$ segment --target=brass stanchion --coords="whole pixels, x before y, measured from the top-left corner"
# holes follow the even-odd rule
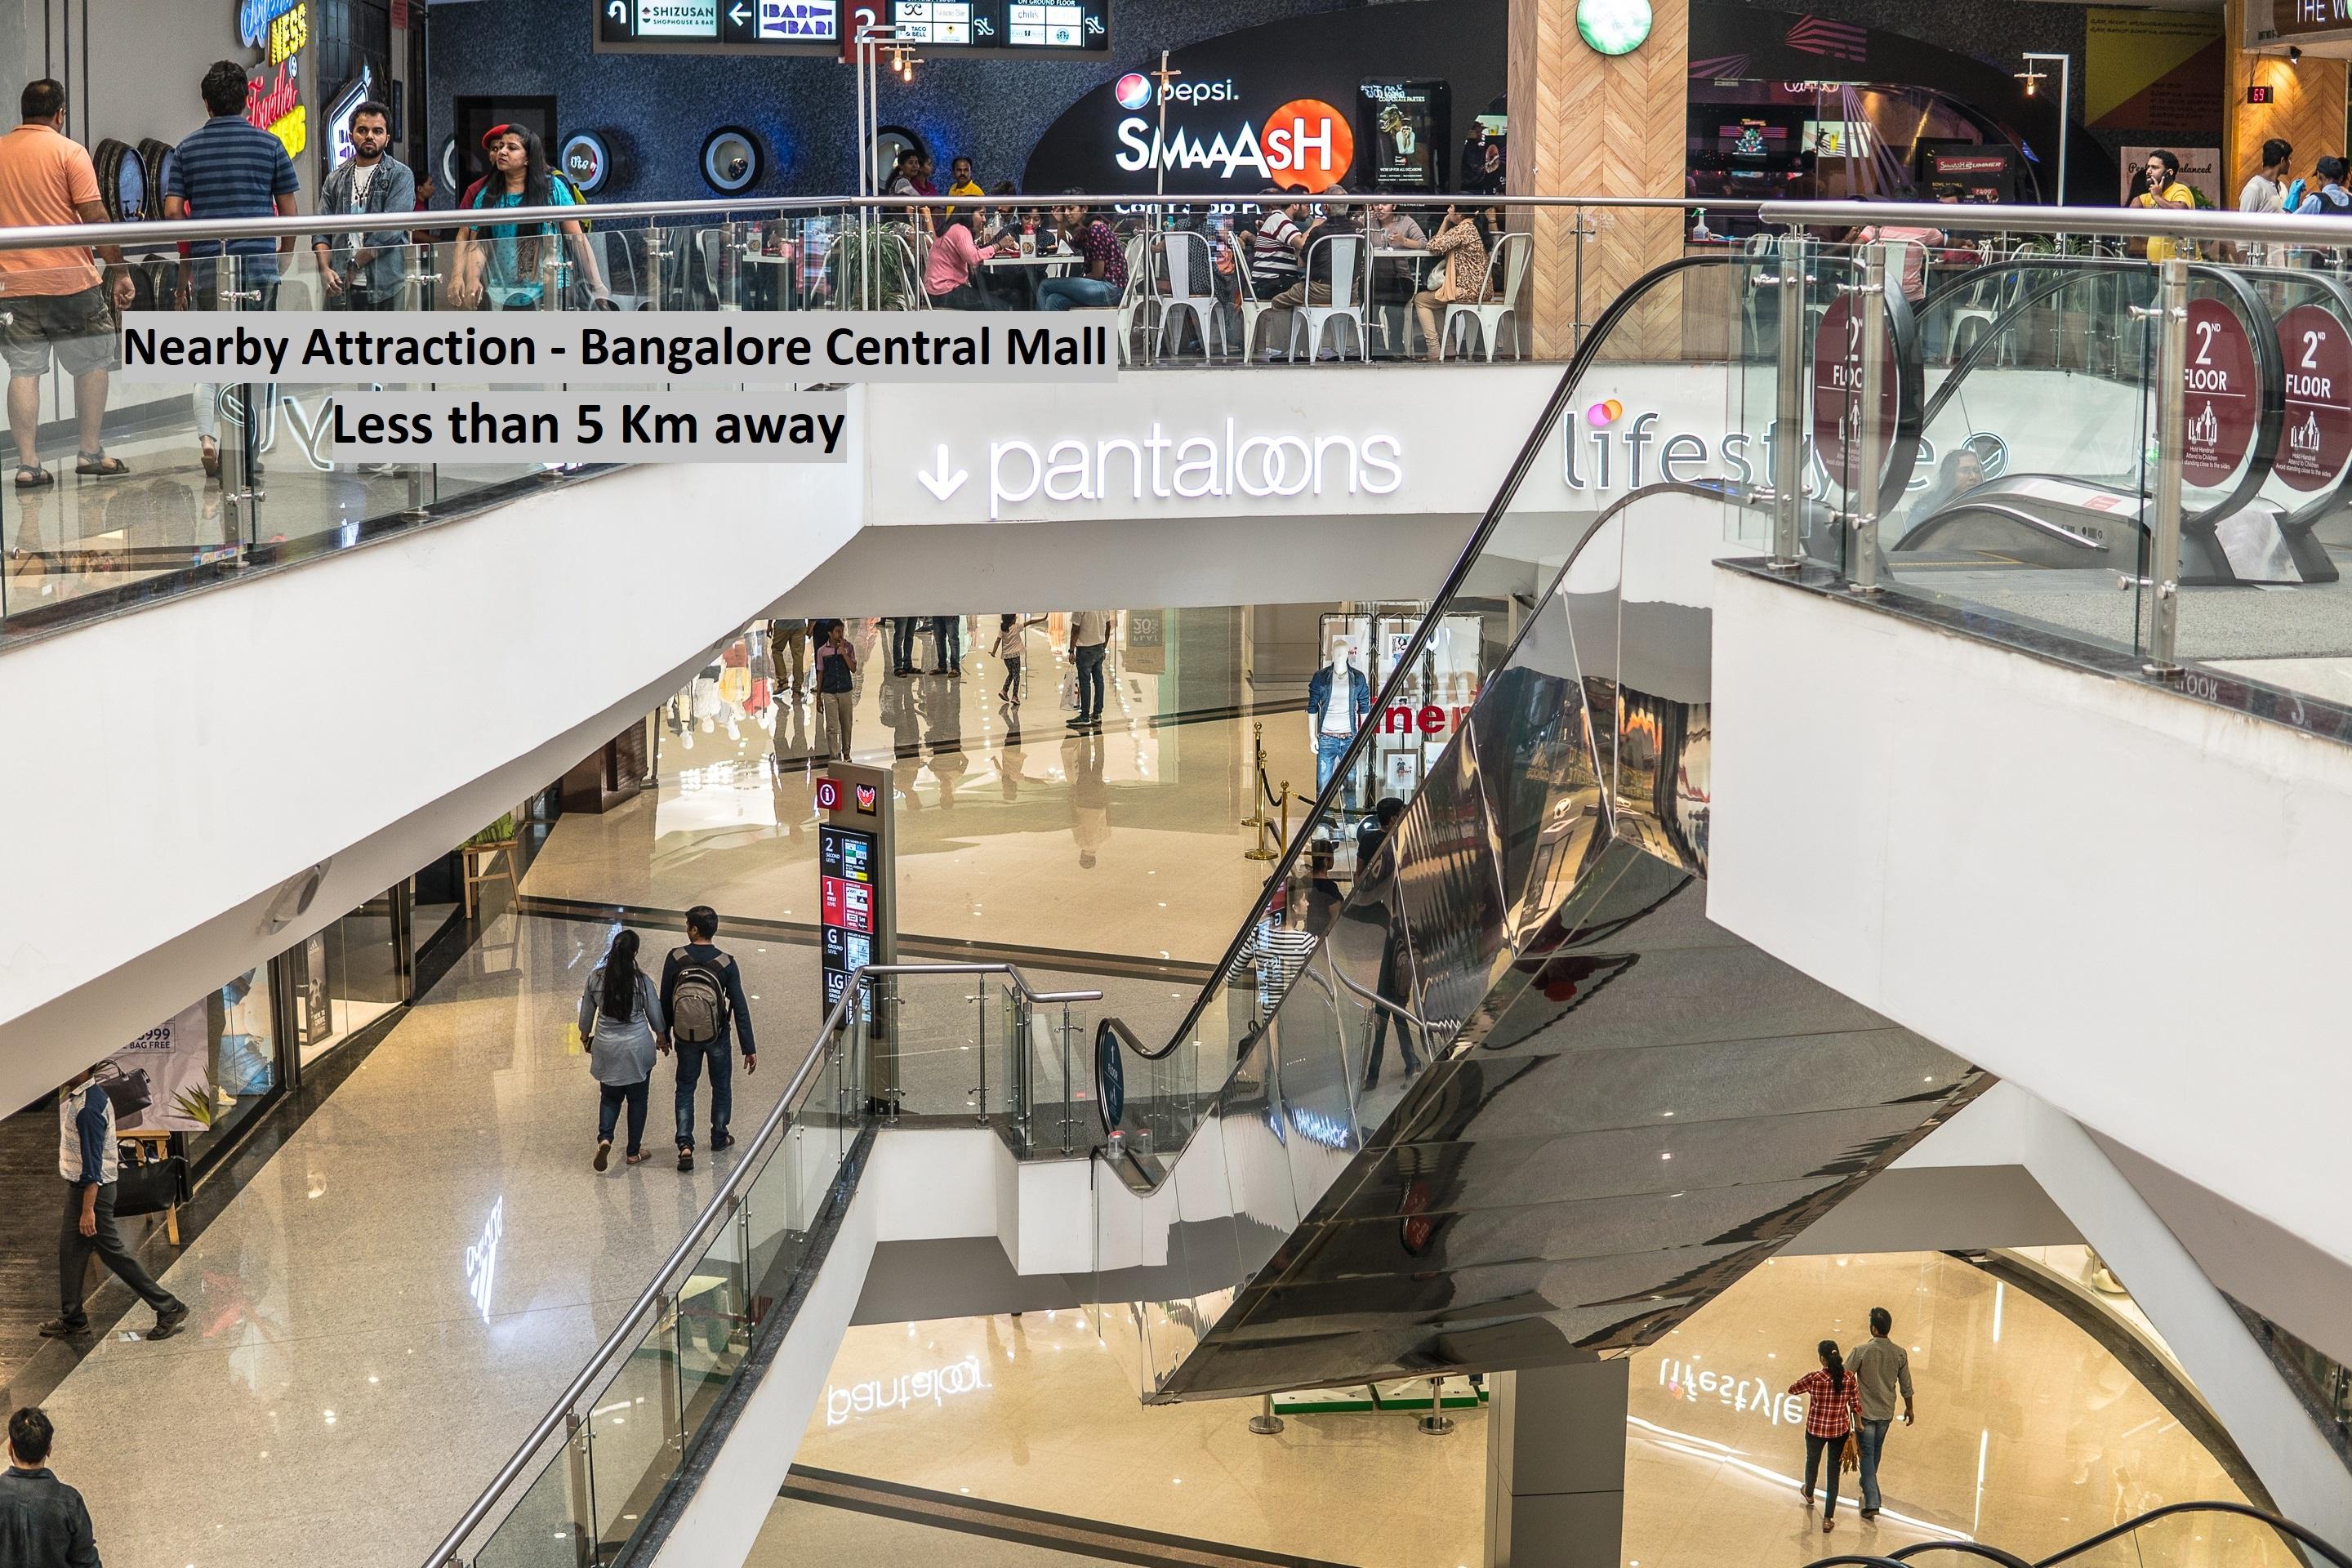
[[[1253,813],[1239,821],[1242,826],[1262,830],[1270,825],[1260,800],[1264,792],[1265,771],[1265,754],[1263,743],[1263,721],[1253,723],[1254,740]]]
[[[1265,825],[1259,826],[1259,845],[1244,857],[1258,861],[1271,861],[1278,859],[1289,837],[1289,809],[1292,797],[1287,780],[1284,780],[1278,796],[1281,808],[1280,837],[1270,846],[1266,841]]]

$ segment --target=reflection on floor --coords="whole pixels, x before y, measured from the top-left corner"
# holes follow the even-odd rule
[[[938,1568],[944,1559],[962,1568],[1069,1568],[1107,1559],[975,1534],[963,1534],[945,1542],[935,1526],[780,1498],[743,1568],[799,1568],[810,1563],[853,1565],[856,1568]]]
[[[1811,1364],[1817,1340],[1860,1341],[1869,1307],[1887,1306],[1913,1363],[1919,1423],[1889,1435],[1881,1518],[1866,1527],[1854,1517],[1854,1476],[1844,1477],[1835,1547],[1869,1552],[1958,1534],[2039,1556],[2168,1500],[2243,1499],[2215,1460],[2098,1346],[2060,1314],[1954,1258],[1922,1254],[1785,1259],[1758,1269],[1633,1363],[1631,1380],[1624,1560],[1654,1568],[1801,1568],[1829,1551],[1818,1520],[1800,1506],[1803,1419],[1780,1394]],[[1250,1435],[1251,1403],[1216,1402],[1146,1410],[1081,1315],[1066,1312],[852,1329],[796,1463],[1100,1521],[1365,1565],[1473,1563],[1482,1558],[1486,1417],[1464,1409],[1453,1437],[1423,1436],[1408,1413],[1291,1415],[1281,1436]],[[2208,1520],[2184,1534],[2168,1565],[2290,1568],[2261,1534]],[[783,1551],[780,1513],[761,1550]]]
[[[140,1568],[342,1564],[415,1568],[570,1380],[721,1180],[733,1155],[703,1155],[690,1175],[658,1163],[592,1173],[596,1091],[564,1029],[607,928],[585,922],[508,918],[415,1008],[161,1277],[194,1310],[186,1332],[162,1344],[124,1334],[100,1343],[45,1403],[58,1426],[60,1475],[84,1490],[107,1563]],[[737,1126],[762,1117],[805,1050],[809,1034],[780,1029],[757,1077],[735,1076]],[[659,1154],[672,1132],[668,1069],[657,1068],[646,1140]],[[787,984],[784,958],[740,953],[751,990]],[[503,1231],[488,1280],[465,1261],[494,1214]]]
[[[1060,696],[1066,655],[1040,628],[1030,634],[1024,697],[1009,709],[997,701],[1003,667],[992,656],[967,653],[964,677],[887,675],[888,637],[860,622],[861,684],[852,731],[855,757],[897,773],[900,931],[1070,952],[1110,952],[1206,963],[1221,957],[1263,880],[1265,865],[1244,858],[1257,836],[1238,824],[1252,812],[1251,725],[1263,719],[1271,775],[1311,794],[1315,771],[1305,719],[1294,693],[1264,711],[1251,707],[1225,648],[1198,655],[1180,644],[1164,651],[1181,677],[1114,666],[1101,734],[1073,734]],[[813,710],[805,700],[772,710],[773,732],[756,722],[661,737],[658,789],[601,816],[566,815],[530,868],[522,890],[540,897],[614,900],[679,910],[702,901],[738,916],[813,921],[816,882],[812,783]]]

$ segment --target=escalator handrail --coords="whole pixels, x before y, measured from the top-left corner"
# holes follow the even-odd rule
[[[2033,1564],[2004,1550],[1972,1541],[1950,1540],[1913,1544],[1892,1552],[1894,1561],[1904,1563],[1914,1554],[1930,1551],[1948,1551],[1982,1558],[2000,1564],[2002,1568],[2033,1568]]]
[[[1430,603],[1431,606],[1394,660],[1391,674],[1372,700],[1370,711],[1379,714],[1402,695],[1402,689],[1428,644],[1442,607],[1459,595],[1567,406],[1571,395],[1615,327],[1655,285],[1676,273],[1712,268],[1757,268],[1774,264],[1776,257],[1733,254],[1684,258],[1663,264],[1642,275],[1617,296],[1592,324],[1549,397],[1528,437],[1514,458],[1496,495]],[[1309,838],[1313,826],[1323,817],[1371,741],[1376,727],[1369,722],[1359,730],[1294,836],[1270,870],[1255,902],[1183,1019],[1162,1047],[1145,1050],[1122,1026],[1121,1037],[1141,1059],[1159,1060],[1172,1053],[1193,1033],[1217,988],[1225,984],[1266,911],[1276,889],[1284,885]],[[1591,531],[1597,532],[1609,513],[1603,513]],[[1655,493],[1661,487],[1654,486],[1637,494]]]
[[[2037,1562],[2032,1568],[2052,1568],[2161,1518],[2182,1513],[2205,1512],[2230,1514],[2255,1520],[2319,1553],[2336,1568],[2352,1568],[2352,1558],[2306,1528],[2255,1505],[2221,1500],[2190,1500],[2163,1505]]]
[[[1966,379],[2017,318],[2090,272],[2149,268],[2148,262],[2128,258],[2013,258],[1960,274],[1940,294],[1949,294],[1980,271],[2021,270],[2029,266],[2054,266],[2063,275],[2030,291],[1995,317],[1991,326],[1963,358],[1956,362],[1921,411],[1916,434],[1920,441]],[[2267,396],[2267,384],[2257,429],[2251,442],[2245,469],[2227,495],[2181,520],[2185,528],[2200,529],[2238,511],[2259,493],[2271,470],[2284,413],[2284,398]],[[2274,321],[2265,305],[2236,270],[2208,263],[2190,263],[2190,277],[2205,277],[2228,295],[2251,330],[2248,338],[2258,377],[2266,384],[2283,377]],[[1922,311],[1937,302],[1931,299]]]
[[[1963,499],[1939,510],[1908,529],[1895,547],[1899,550],[1909,548],[1909,541],[1917,531],[1959,513],[1982,512],[1999,516],[2055,536],[2068,543],[2104,552],[2105,547],[2096,541],[2021,510],[1988,500],[1971,500]]]

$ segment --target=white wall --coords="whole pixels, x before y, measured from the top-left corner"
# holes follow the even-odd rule
[[[2030,1090],[2075,1120],[2341,1260],[2352,1259],[2342,1111],[2352,1092],[2337,976],[2352,905],[2352,751],[2141,685],[2112,680],[1727,571],[1719,574],[1715,621],[1710,917],[1811,975]]]
[[[772,471],[745,465],[642,468],[541,493],[487,513],[68,630],[0,658],[0,712],[42,715],[31,764],[0,771],[0,819],[11,823],[7,897],[0,901],[0,1103],[15,1108],[212,985],[298,940],[307,927],[265,931],[259,914],[284,880],[400,823],[437,834],[340,867],[306,922],[315,928],[447,848],[641,715],[685,667],[836,547],[853,528],[852,467],[788,468],[796,504],[782,509]],[[188,962],[125,969],[185,938]],[[506,769],[501,796],[460,793]],[[509,765],[546,748],[524,780]],[[107,701],[60,698],[101,691],[123,694]]]

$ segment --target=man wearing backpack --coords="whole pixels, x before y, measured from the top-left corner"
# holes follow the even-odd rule
[[[731,1069],[729,1042],[730,1026],[740,1041],[746,1074],[756,1071],[755,1044],[736,960],[713,944],[719,921],[713,908],[699,904],[687,912],[688,944],[671,951],[665,963],[658,992],[677,1059],[675,1110],[678,1171],[693,1170],[695,1094],[707,1059],[710,1082],[710,1149],[715,1152],[730,1147]]]

